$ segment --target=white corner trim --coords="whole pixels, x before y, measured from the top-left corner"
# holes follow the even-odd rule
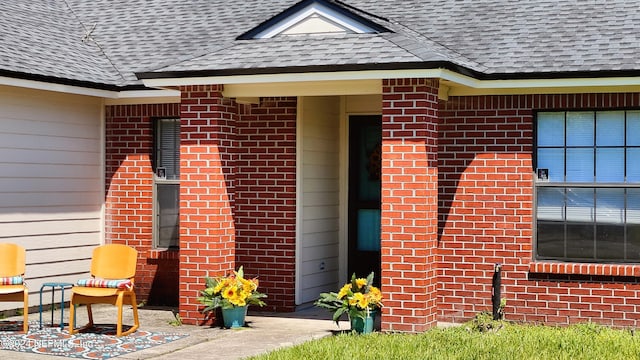
[[[296,196],[295,243],[295,287],[294,291],[295,305],[300,305],[302,302],[302,253],[301,249],[302,245],[303,227],[303,208],[302,204],[303,198],[303,189],[302,185],[303,179],[303,158],[302,160],[303,146],[302,142],[303,136],[303,123],[302,118],[304,106],[304,100],[301,96],[297,98],[296,121],[296,146]]]

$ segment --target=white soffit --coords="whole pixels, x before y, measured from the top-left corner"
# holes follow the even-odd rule
[[[371,79],[369,80],[319,81],[309,81],[289,82],[285,84],[279,83],[228,84],[224,85],[223,96],[233,98],[252,98],[267,97],[290,96],[325,96],[348,95],[361,95],[382,94],[382,81],[379,79]]]
[[[320,3],[312,3],[297,12],[277,23],[256,34],[253,38],[260,39],[271,38],[282,35],[316,34],[337,33],[376,33],[376,30]]]

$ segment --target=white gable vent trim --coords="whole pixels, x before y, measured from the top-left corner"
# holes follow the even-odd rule
[[[316,34],[337,33],[377,33],[377,30],[326,6],[318,3],[312,3],[285,19],[271,26],[256,34],[253,38],[258,39],[263,39],[272,38],[281,35]]]

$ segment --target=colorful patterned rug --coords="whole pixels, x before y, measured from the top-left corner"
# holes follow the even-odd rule
[[[39,323],[31,323],[29,334],[21,334],[22,322],[11,322],[1,321],[0,326],[0,349],[29,353],[62,356],[71,358],[94,359],[106,359],[131,353],[174,341],[188,336],[187,334],[155,333],[142,330],[138,330],[128,336],[116,337],[115,325],[103,325],[97,324],[91,331],[69,335],[68,332],[57,327],[45,327],[39,329]]]

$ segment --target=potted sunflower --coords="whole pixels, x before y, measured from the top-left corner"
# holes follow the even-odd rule
[[[340,317],[345,313],[348,315],[351,325],[352,330],[358,333],[369,333],[373,331],[375,317],[383,306],[382,301],[382,294],[379,288],[372,285],[374,274],[373,272],[365,278],[357,278],[355,272],[352,276],[351,281],[345,284],[338,292],[321,293],[319,298],[314,304],[319,307],[327,309],[333,313],[333,320],[339,325]]]
[[[262,299],[268,296],[257,291],[258,285],[258,278],[246,279],[244,277],[243,267],[241,266],[238,270],[227,276],[213,277],[205,277],[205,289],[201,291],[197,300],[205,306],[202,313],[208,313],[218,308],[221,308],[224,325],[227,328],[238,328],[244,326],[247,309],[249,305],[257,305],[262,307],[266,304]]]

